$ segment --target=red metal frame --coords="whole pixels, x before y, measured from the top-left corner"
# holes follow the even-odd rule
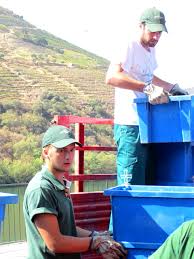
[[[113,119],[96,118],[84,117],[77,116],[71,115],[64,116],[62,116],[58,115],[54,116],[54,123],[61,125],[64,125],[68,127],[71,124],[79,123],[86,124],[106,124],[113,125],[114,121]]]
[[[113,119],[91,118],[75,116],[55,116],[52,123],[65,126],[70,127],[71,123],[75,125],[75,136],[78,141],[84,146],[80,147],[76,147],[75,162],[75,173],[68,176],[68,180],[75,181],[75,193],[72,193],[71,195],[74,206],[76,225],[86,229],[103,231],[108,229],[110,213],[111,210],[110,199],[109,197],[103,195],[103,192],[91,192],[89,193],[83,192],[83,185],[84,181],[97,180],[109,180],[116,179],[116,174],[90,174],[84,175],[84,151],[116,151],[116,147],[92,146],[85,146],[84,140],[85,124],[113,125]],[[83,259],[102,259],[102,256],[99,255],[90,251],[81,254]]]
[[[114,122],[113,119],[95,118],[83,117],[68,115],[67,116],[63,115],[56,115],[53,120],[52,123],[54,124],[63,125],[69,128],[71,124],[75,124],[75,136],[78,141],[84,146],[80,147],[76,147],[75,164],[75,174],[71,174],[68,178],[72,181],[76,181],[75,190],[75,191],[79,192],[83,192],[84,191],[83,184],[84,181],[97,180],[109,180],[116,179],[116,174],[94,174],[84,175],[84,151],[116,151],[116,147],[104,146],[85,146],[84,144],[85,128],[85,124],[90,124],[109,125],[113,125]]]

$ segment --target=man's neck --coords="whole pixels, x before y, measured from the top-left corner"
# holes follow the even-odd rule
[[[63,185],[64,183],[64,174],[62,173],[55,173],[54,175],[58,181],[60,181]]]
[[[146,51],[150,52],[151,51],[149,46],[145,45],[144,46],[141,42],[141,44]]]
[[[140,44],[141,44],[143,48],[149,52],[151,51],[149,46],[142,41],[140,39]]]
[[[52,168],[48,165],[47,166],[48,170],[53,174],[55,178],[63,184],[64,184],[64,178],[68,173],[67,172],[65,173],[66,172],[57,171]]]

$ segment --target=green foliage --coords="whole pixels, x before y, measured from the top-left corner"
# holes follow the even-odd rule
[[[23,160],[14,160],[10,165],[9,163],[10,176],[18,183],[24,183],[29,181],[35,173],[41,169],[42,160],[37,158],[35,159],[30,155],[24,155],[22,159]]]
[[[16,182],[14,181],[14,177],[11,176],[10,171],[10,166],[9,168],[10,163],[9,159],[5,158],[1,161],[0,162],[0,184],[2,184],[6,183],[7,184]]]
[[[0,103],[0,144],[1,148],[0,159],[0,183],[19,183],[28,182],[37,171],[40,170],[42,162],[41,155],[41,137],[48,127],[54,115],[58,115],[62,114],[67,115],[77,115],[77,110],[72,102],[64,96],[55,94],[51,92],[45,92],[35,104],[30,108],[17,101],[14,102]],[[110,152],[86,152],[85,157],[85,173],[110,173],[115,172],[115,154]],[[111,146],[113,145],[112,128],[108,125],[87,125],[85,132],[86,137],[84,142],[88,145],[98,145]],[[97,117],[102,117],[105,104],[94,100],[88,108],[88,106],[84,107],[80,112],[82,116]]]
[[[36,136],[32,134],[27,135],[29,136],[24,137],[19,141],[13,145],[13,155],[14,159],[18,160],[29,155],[34,158],[40,158],[40,150],[39,152],[41,146],[40,143],[40,136]]]
[[[88,103],[87,108],[86,106],[87,110],[88,114],[89,113],[91,117],[104,118],[111,118],[111,117],[110,111],[107,110],[107,103],[103,101],[98,99],[99,98],[95,98],[91,99]]]
[[[33,157],[29,155],[25,155],[22,159],[18,160],[11,161],[7,159],[5,159],[2,161],[0,161],[0,183],[23,183],[28,182],[37,171],[41,169],[41,166],[42,162],[40,158],[38,159],[33,159]]]
[[[88,152],[85,156],[85,172],[86,174],[91,173],[97,174],[104,173],[111,173],[116,172],[115,158],[115,154],[114,153],[102,152]]]
[[[48,44],[47,40],[43,38],[40,38],[36,40],[36,44],[40,46],[44,46],[42,47],[48,46]]]
[[[22,139],[22,136],[13,131],[13,132],[10,131],[5,127],[1,128],[0,129],[0,143],[1,149],[0,156],[0,160],[7,159],[13,160],[13,145]]]
[[[21,135],[12,134],[10,130],[7,132],[5,127],[2,129],[0,129],[0,140],[2,149],[0,165],[0,183],[19,183],[28,182],[31,178],[41,167],[42,160],[40,157],[40,137],[29,133],[26,137]]]
[[[33,175],[39,170],[42,162],[40,156],[41,145],[40,145],[42,133],[47,129],[54,115],[74,115],[101,118],[111,118],[111,102],[110,101],[112,94],[111,88],[104,90],[104,73],[108,64],[107,60],[95,55],[55,36],[45,31],[39,29],[25,21],[22,16],[19,16],[8,10],[0,7],[0,38],[1,46],[0,59],[4,60],[0,68],[1,77],[0,88],[1,101],[0,106],[0,144],[1,148],[0,157],[0,183],[28,182]],[[112,145],[113,141],[112,134],[112,130],[110,126],[104,126],[88,125],[86,131],[85,143],[89,145]],[[96,158],[91,155],[91,161],[87,160],[88,168],[95,172],[100,171],[103,167],[108,173],[108,165],[114,171],[111,162],[115,159],[109,155],[96,153]]]
[[[5,55],[4,53],[0,52],[0,59],[3,59]]]
[[[13,131],[21,125],[21,117],[16,114],[18,113],[11,111],[6,111],[5,113],[1,114],[0,118],[1,120],[1,124],[2,126],[7,128],[12,131]]]
[[[97,66],[98,64],[102,64],[105,66],[109,63],[104,59],[82,49],[56,37],[50,34],[45,31],[25,27],[25,28],[19,31],[16,31],[16,35],[24,41],[39,46],[45,47],[54,51],[62,55],[56,57],[56,61],[59,59],[64,62],[65,61],[66,63],[70,62],[84,67],[91,66]]]
[[[40,114],[45,118],[50,121],[52,120],[54,115],[58,115],[62,114],[67,115],[74,114],[76,113],[76,109],[66,97],[67,96],[60,96],[55,94],[51,92],[47,92],[49,93],[44,93],[41,97],[40,102],[36,103],[33,107],[34,108],[34,112],[38,115],[40,115]]]
[[[34,37],[34,35],[30,34],[26,31],[25,31],[23,36],[23,40],[27,42],[29,42],[36,45],[44,47],[47,47],[48,45],[48,43],[46,39],[42,37]]]
[[[27,131],[31,132],[35,134],[39,134],[45,131],[48,127],[48,123],[45,118],[44,118],[37,114],[30,112],[26,113],[24,113],[21,117],[21,123],[27,130]]]
[[[85,129],[86,140],[85,143],[89,145],[91,144],[95,145],[108,146],[113,146],[114,144],[112,127],[109,125],[88,125]]]
[[[21,114],[28,111],[28,108],[21,103],[22,102],[15,100],[11,100],[13,101],[9,101],[5,103],[1,103],[0,105],[3,107],[4,111],[9,111],[14,112],[18,115],[22,115]]]
[[[0,114],[5,112],[6,111],[3,105],[3,104],[0,103]]]
[[[3,24],[0,24],[0,31],[5,32],[9,32],[9,30],[7,26]]]

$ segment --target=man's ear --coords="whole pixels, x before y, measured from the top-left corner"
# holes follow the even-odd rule
[[[42,155],[43,159],[44,159],[48,158],[49,154],[48,155],[49,151],[49,147],[47,146],[48,147],[44,147],[42,150]]]

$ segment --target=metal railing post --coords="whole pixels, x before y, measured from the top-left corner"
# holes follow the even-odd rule
[[[82,175],[84,174],[84,150],[76,150],[75,155],[75,174]],[[75,123],[75,136],[76,140],[78,140],[84,147],[84,124],[80,123]],[[76,181],[75,184],[74,191],[77,192],[83,192],[84,190],[84,186],[83,181]]]

